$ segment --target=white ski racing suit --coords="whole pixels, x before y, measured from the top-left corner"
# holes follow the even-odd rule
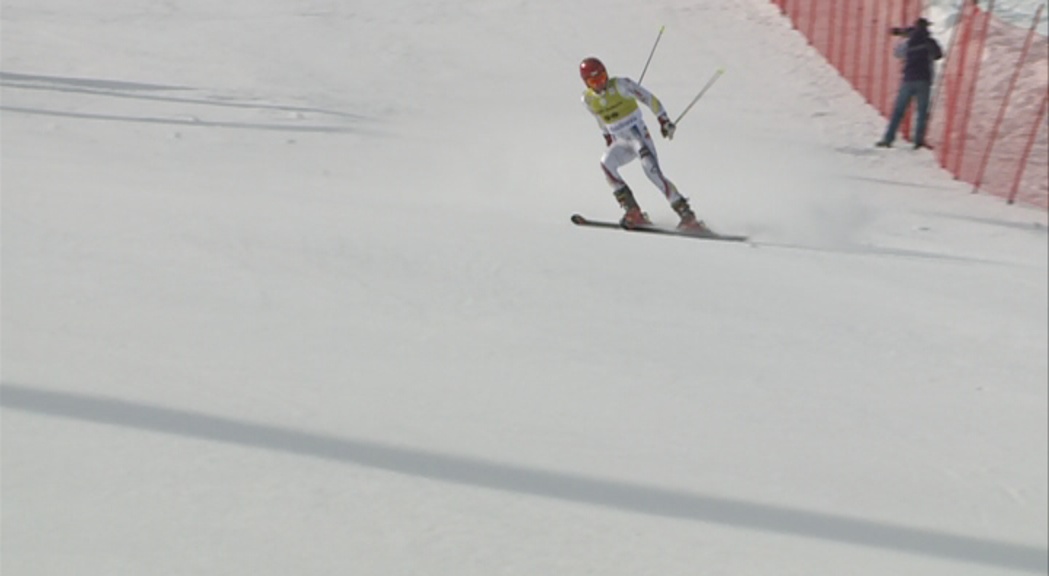
[[[675,185],[663,175],[659,164],[655,146],[637,102],[642,102],[658,117],[666,118],[666,112],[659,100],[646,89],[628,77],[610,77],[605,90],[600,93],[588,88],[582,95],[583,103],[595,118],[610,144],[600,161],[607,180],[614,190],[627,186],[619,173],[619,168],[640,157],[645,174],[672,204],[682,198]]]

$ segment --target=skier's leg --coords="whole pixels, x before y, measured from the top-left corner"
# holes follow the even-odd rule
[[[672,205],[683,199],[674,184],[663,175],[654,143],[647,129],[640,127],[637,131],[640,147],[639,153],[645,174],[649,179]]]
[[[607,149],[601,159],[601,165],[607,181],[614,190],[626,186],[625,180],[621,176],[619,172],[619,168],[637,158],[637,153],[632,146],[624,142],[618,142]]]
[[[646,175],[649,179],[660,191],[668,200],[672,204],[682,199],[682,198],[676,186],[664,176],[653,148],[647,146],[643,146],[640,151],[640,156],[643,168]]]
[[[697,219],[689,204],[688,200],[680,194],[676,186],[668,179],[662,173],[654,147],[650,140],[640,150],[641,161],[645,172],[649,179],[664,194],[674,211],[680,217],[679,228],[688,230],[707,231],[705,225]]]
[[[617,202],[624,209],[624,215],[621,221],[624,225],[632,226],[641,225],[649,223],[647,216],[642,212],[631,190],[619,173],[619,168],[638,157],[637,152],[629,142],[620,142],[615,144],[606,151],[601,160],[602,167],[607,181],[613,189],[613,194]]]

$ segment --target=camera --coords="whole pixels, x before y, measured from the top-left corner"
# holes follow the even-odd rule
[[[916,20],[913,26],[905,27],[894,27],[890,28],[890,33],[895,36],[907,37],[917,29],[925,30],[927,31],[930,25],[929,21],[923,17]]]

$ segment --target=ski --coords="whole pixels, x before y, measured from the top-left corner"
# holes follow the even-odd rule
[[[683,231],[675,228],[663,227],[656,225],[633,227],[627,227],[617,222],[594,220],[589,219],[579,214],[572,214],[571,221],[576,225],[601,228],[619,229],[634,232],[640,232],[684,237],[708,240],[735,242],[746,242],[749,237],[741,235],[729,235],[713,233]]]

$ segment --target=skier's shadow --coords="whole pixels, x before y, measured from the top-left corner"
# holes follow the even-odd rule
[[[192,96],[198,90],[188,87],[103,79],[81,78],[17,73],[0,71],[0,86],[7,90],[59,92],[111,98],[170,103],[186,105],[279,112],[301,118],[321,117],[338,124],[241,122],[225,120],[205,120],[190,118],[160,116],[137,116],[64,111],[34,107],[2,105],[0,110],[25,114],[98,120],[212,127],[308,132],[367,132],[366,125],[375,121],[362,115],[314,107],[277,104],[214,96]]]
[[[811,538],[1043,574],[1049,567],[1046,549],[933,530],[701,494],[452,455],[338,437],[139,403],[67,392],[43,390],[5,383],[0,390],[0,405],[7,409],[92,423],[324,459],[440,481],[611,508],[631,512]]]

